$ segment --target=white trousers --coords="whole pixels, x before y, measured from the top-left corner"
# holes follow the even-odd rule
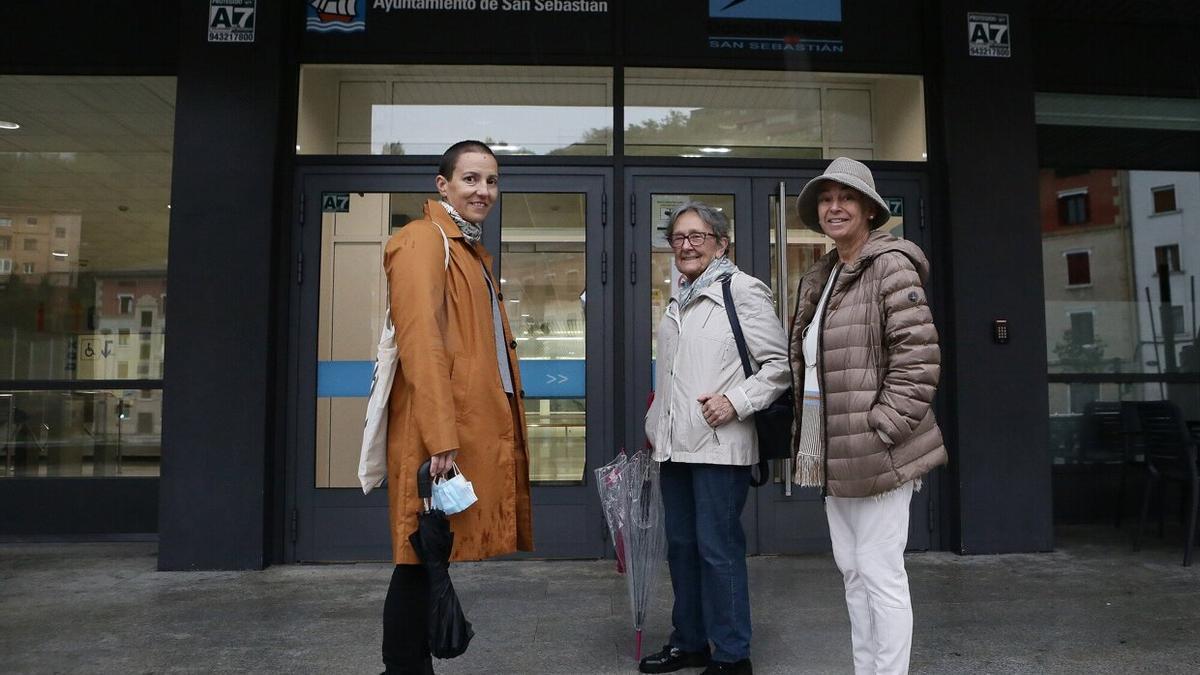
[[[844,578],[846,602],[850,621],[855,675],[887,675],[907,673],[910,659],[913,621],[908,582],[903,557],[908,535],[910,501],[914,485],[910,482],[879,497],[857,498],[826,497],[826,510],[835,561]]]

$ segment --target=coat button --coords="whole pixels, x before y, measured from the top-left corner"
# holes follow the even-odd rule
[[[497,293],[497,298],[499,301],[503,301],[504,299],[504,297],[502,293]]]
[[[524,390],[522,389],[520,390],[519,391],[519,395],[521,399],[525,399],[526,396]]]
[[[515,350],[517,347],[517,343],[515,340],[511,340],[513,341],[510,341],[509,346],[510,348]]]

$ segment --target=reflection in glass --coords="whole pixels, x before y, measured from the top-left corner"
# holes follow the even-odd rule
[[[612,70],[607,68],[550,66],[308,65],[302,67],[296,151],[300,154],[349,154],[440,155],[448,146],[464,138],[477,138],[489,144],[497,154],[546,155],[612,155]]]
[[[730,223],[731,240],[728,252],[730,259],[736,262],[736,246],[735,197],[729,194],[651,194],[651,215],[653,222],[651,233],[651,278],[653,282],[650,290],[651,298],[651,358],[657,358],[657,330],[670,300],[679,288],[680,276],[674,264],[674,253],[666,237],[666,229],[669,223],[669,217],[675,208],[689,201],[700,201],[723,211]]]
[[[395,104],[391,105],[373,105],[371,109],[371,155],[438,155],[461,138],[465,130],[486,129],[485,142],[499,155],[609,155],[611,115],[611,106],[554,106],[476,105],[468,107]]]
[[[586,464],[586,393],[585,388],[586,322],[582,298],[586,285],[586,195],[577,193],[504,193],[502,197],[501,284],[509,322],[516,341],[525,398],[531,481],[546,483],[582,483]]]
[[[625,152],[629,155],[814,159],[848,156],[866,160],[875,159],[925,161],[924,108],[921,78],[909,76],[760,71],[647,68],[628,68],[625,80]]]
[[[1044,169],[1039,176],[1048,370],[1065,383],[1051,389],[1051,415],[1082,415],[1089,404],[1120,400],[1169,399],[1182,407],[1186,419],[1200,419],[1200,385],[1161,381],[1121,383],[1121,375],[1158,376],[1200,372],[1200,333],[1197,329],[1195,261],[1200,260],[1200,230],[1195,229],[1194,215],[1200,211],[1200,173],[1106,169],[1065,170]],[[1175,209],[1164,213],[1156,202],[1157,195],[1169,188],[1176,198]],[[1095,383],[1096,375],[1113,374],[1115,382]],[[1071,375],[1084,375],[1079,381],[1070,381]]]
[[[0,76],[0,97],[21,129],[6,131],[0,141],[0,311],[0,380],[161,379],[166,309],[166,263],[172,157],[175,79],[168,77],[70,77]]]
[[[161,390],[93,390],[77,389],[52,391],[0,390],[0,477],[34,478],[47,477],[158,476],[161,453]]]

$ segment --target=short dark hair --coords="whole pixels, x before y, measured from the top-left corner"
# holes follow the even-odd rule
[[[476,140],[464,140],[451,145],[443,154],[439,163],[438,174],[448,180],[452,179],[454,170],[461,155],[470,152],[475,152],[488,155],[495,159],[495,154],[486,143]]]

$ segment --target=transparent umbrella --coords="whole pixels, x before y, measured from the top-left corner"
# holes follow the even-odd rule
[[[617,572],[623,574],[625,570],[624,544],[620,535],[624,522],[623,492],[621,488],[622,473],[628,461],[623,449],[613,460],[594,471],[602,509],[613,543],[617,561]]]
[[[647,613],[666,554],[665,528],[659,476],[660,464],[652,459],[649,451],[643,450],[629,456],[621,472],[621,505],[623,518],[620,536],[624,549],[626,578],[635,632],[635,658],[640,660],[643,630]]]

